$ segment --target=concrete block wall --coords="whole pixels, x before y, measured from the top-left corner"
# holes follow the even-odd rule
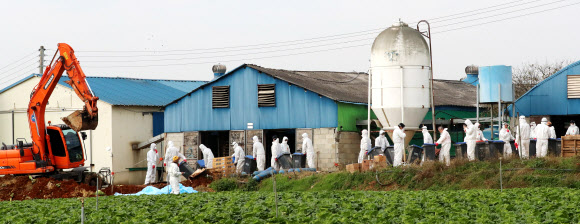
[[[343,167],[349,164],[358,162],[358,157],[360,150],[360,146],[361,136],[359,132],[340,132],[338,135],[340,140],[339,140],[338,144],[339,160],[339,164]]]
[[[335,128],[320,128],[316,129],[313,129],[313,146],[316,153],[315,160],[318,170],[325,171],[336,171],[339,169],[334,166],[334,164],[337,160],[336,153]]]

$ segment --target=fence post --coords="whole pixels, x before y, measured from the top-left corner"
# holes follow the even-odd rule
[[[500,156],[500,169],[499,167],[500,171],[499,169],[500,173],[500,188],[501,192],[503,192],[503,188],[502,177],[502,159]]]

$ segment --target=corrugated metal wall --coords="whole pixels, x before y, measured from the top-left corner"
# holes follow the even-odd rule
[[[580,99],[567,99],[567,75],[580,75],[580,60],[568,66],[537,85],[521,97],[516,102],[516,113],[518,112],[522,115],[528,116],[539,115],[567,115],[580,114]],[[508,108],[509,113],[513,112],[510,105]]]
[[[326,127],[337,127],[338,111],[336,102],[332,100],[283,81],[279,80],[248,67],[243,67],[230,74],[166,107],[165,112],[165,132],[201,131],[212,130],[247,130],[247,123],[254,123],[253,129],[315,128]],[[276,107],[257,107],[257,84],[276,84]],[[212,86],[223,86],[230,85],[230,108],[219,108],[213,109],[211,104]]]

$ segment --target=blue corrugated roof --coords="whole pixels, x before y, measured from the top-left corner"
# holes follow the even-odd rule
[[[176,99],[185,95],[200,86],[208,82],[205,81],[171,80],[140,79],[134,78],[110,77],[87,77],[87,81],[94,93],[101,100],[113,105],[138,106],[164,106]],[[0,93],[5,91],[39,74],[32,74],[1,90]],[[68,88],[72,87],[64,82],[70,79],[64,74],[58,83]]]
[[[194,89],[206,83],[205,81],[170,80],[139,79],[133,78],[109,77],[87,77],[87,81],[96,96],[102,100],[113,105],[138,106],[163,106],[180,97],[185,95]],[[69,80],[68,76],[63,76],[58,83],[71,89],[71,87],[63,81]]]
[[[33,74],[29,75],[21,79],[6,87],[0,90],[0,93],[2,93],[21,83],[33,77],[34,76],[38,76],[38,74]]]

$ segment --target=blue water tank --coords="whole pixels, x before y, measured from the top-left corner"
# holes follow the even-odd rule
[[[491,66],[479,67],[480,101],[482,103],[496,103],[500,99],[504,102],[513,102],[512,70],[511,66],[499,65]],[[501,98],[499,95],[500,84],[501,86]]]

